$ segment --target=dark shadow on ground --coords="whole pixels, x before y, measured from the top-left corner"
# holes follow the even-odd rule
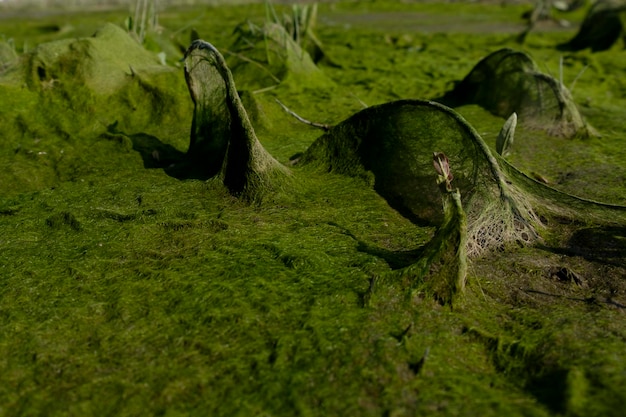
[[[415,249],[403,251],[394,251],[371,245],[362,241],[358,241],[357,250],[385,260],[392,270],[402,269],[411,265],[418,261],[420,259],[423,252],[423,246]]]
[[[537,371],[539,375],[531,379],[525,388],[530,393],[540,402],[546,405],[553,413],[560,414],[564,413],[567,409],[566,401],[567,397],[567,379],[568,373],[566,369],[555,369]]]
[[[544,249],[554,253],[572,256],[579,256],[589,261],[603,263],[620,267],[626,267],[626,227],[591,227],[580,229],[573,233],[565,247],[556,248],[554,247],[544,247]]]
[[[590,305],[600,305],[604,304],[612,306],[618,308],[622,309],[626,309],[626,305],[623,304],[609,297],[603,299],[599,297],[594,296],[586,297],[587,298],[579,297],[572,297],[561,294],[555,293],[551,293],[543,291],[536,290],[528,288],[521,288],[526,293],[535,294],[556,299],[564,299],[577,302],[584,303]]]
[[[419,227],[435,227],[437,226],[436,222],[419,217],[402,199],[389,192],[383,187],[378,187],[375,183],[374,189],[387,203],[392,208],[415,225]]]
[[[419,260],[423,252],[425,244],[415,249],[396,251],[372,245],[359,239],[350,231],[344,227],[330,221],[329,225],[339,228],[345,234],[353,239],[358,243],[357,250],[382,259],[387,263],[392,270],[395,270],[407,267],[413,264]]]
[[[215,173],[207,172],[199,161],[192,161],[188,159],[187,154],[164,142],[156,137],[145,133],[127,134],[116,129],[117,122],[108,127],[107,134],[108,138],[114,140],[121,142],[130,142],[133,150],[140,154],[145,169],[162,169],[167,175],[180,180],[190,179],[207,180],[215,176]]]
[[[132,143],[132,149],[141,155],[145,169],[167,169],[169,166],[177,164],[184,160],[185,154],[172,146],[163,142],[154,136],[143,133],[129,135],[124,135],[130,139]]]

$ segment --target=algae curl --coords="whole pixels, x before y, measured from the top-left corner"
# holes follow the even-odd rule
[[[190,143],[185,162],[171,168],[177,172],[199,170],[201,174],[209,178],[219,175],[223,177],[223,182],[231,192],[252,201],[262,199],[263,193],[282,187],[288,176],[288,169],[275,160],[263,147],[258,140],[237,91],[232,75],[219,51],[208,42],[197,40],[192,43],[185,54],[185,77],[194,106]]]
[[[507,48],[503,48],[490,54],[477,63],[467,76],[442,97],[434,100],[451,107],[455,107],[470,104],[477,104],[494,114],[507,119],[512,113],[516,113],[521,125],[534,129],[545,130],[548,134],[568,138],[579,136],[587,136],[592,133],[579,112],[570,92],[561,81],[539,71],[535,63],[527,53]]]
[[[478,256],[484,251],[519,241],[530,243],[538,237],[536,230],[541,224],[526,196],[518,191],[501,169],[498,161],[476,131],[455,111],[436,102],[419,100],[401,100],[370,107],[359,112],[334,127],[322,136],[305,152],[300,161],[304,165],[314,164],[323,170],[371,179],[373,187],[394,208],[417,224],[442,225],[444,218],[441,208],[440,195],[432,168],[431,156],[433,151],[443,152],[448,156],[450,166],[454,167],[456,187],[460,190],[461,199],[466,212],[468,225],[467,252],[470,257]]]

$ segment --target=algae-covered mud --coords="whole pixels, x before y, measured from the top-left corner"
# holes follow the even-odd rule
[[[264,3],[161,8],[138,21],[136,10],[48,13],[25,10],[0,19],[0,396],[0,415],[512,415],[621,416],[626,406],[626,153],[623,121],[626,117],[626,50],[615,30],[622,8],[619,2],[549,10],[546,18],[528,3],[354,2],[289,5]],[[613,25],[601,47],[581,40],[598,13],[606,9]]]

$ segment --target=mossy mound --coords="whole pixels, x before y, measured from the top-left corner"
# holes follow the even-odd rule
[[[539,71],[535,63],[526,53],[505,48],[490,54],[479,62],[463,80],[441,98],[435,100],[452,107],[473,104],[478,104],[497,116],[508,118],[513,112],[517,113],[520,124],[526,127],[545,130],[552,135],[567,137],[589,134],[587,126],[577,108],[570,93],[563,84],[550,76]]]
[[[4,98],[0,104],[0,123],[3,127],[6,139],[0,144],[4,149],[13,151],[17,156],[8,161],[8,171],[13,173],[21,191],[54,185],[57,181],[75,178],[78,171],[89,170],[96,158],[89,157],[94,152],[98,152],[93,145],[105,139],[114,139],[128,152],[134,145],[130,137],[117,134],[154,133],[166,126],[187,128],[191,106],[180,70],[161,64],[156,54],[146,50],[121,28],[108,23],[91,37],[62,40],[41,44],[30,52],[21,56],[0,78],[0,94]]]
[[[226,53],[227,62],[241,90],[261,90],[275,87],[281,84],[287,84],[292,91],[300,91],[306,88],[311,89],[329,87],[332,83],[315,64],[308,52],[299,45],[281,24],[268,22],[260,27],[248,22],[238,26],[235,31],[237,39]]]
[[[621,36],[624,37],[624,29],[626,22],[626,1],[622,0],[597,0],[591,7],[587,13],[583,22],[577,34],[569,41],[558,46],[559,50],[576,51],[589,48],[594,52],[603,51],[609,49]]]
[[[107,24],[90,38],[60,40],[40,45],[27,57],[27,84],[32,88],[43,88],[53,82],[59,82],[71,79],[82,82],[94,92],[102,94],[109,94],[126,85],[127,77],[135,72],[153,71],[157,68],[163,69],[156,55],[146,50],[126,32],[116,25]]]

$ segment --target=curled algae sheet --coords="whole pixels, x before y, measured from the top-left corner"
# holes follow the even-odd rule
[[[626,207],[598,203],[562,193],[526,176],[499,156],[494,155],[475,130],[454,110],[433,101],[403,100],[370,107],[359,112],[332,128],[311,145],[298,162],[303,165],[311,165],[325,171],[365,178],[390,205],[417,224],[437,224],[438,230],[432,241],[423,248],[422,257],[416,264],[400,272],[402,276],[423,277],[434,274],[438,277],[431,285],[438,288],[435,293],[440,300],[449,301],[457,290],[463,288],[467,258],[477,257],[489,250],[501,250],[512,244],[528,245],[540,240],[548,217],[569,218],[573,220],[614,226],[626,224]],[[443,151],[454,175],[455,194],[444,193],[443,206],[431,160],[432,150]]]
[[[477,104],[498,116],[506,118],[515,112],[519,118],[519,123],[526,127],[544,130],[552,135],[570,138],[578,135],[585,136],[589,134],[587,127],[574,102],[569,90],[559,81],[550,76],[539,71],[534,61],[524,52],[504,48],[490,54],[479,62],[464,79],[437,101],[452,107],[470,104]]]
[[[454,175],[454,187],[458,188],[468,219],[470,254],[479,254],[483,249],[518,240],[532,241],[536,234],[535,230],[538,220],[530,204],[507,180],[497,160],[475,130],[454,110],[432,101],[401,100],[367,108],[338,124],[314,143],[301,158],[300,164],[314,164],[327,171],[356,176],[371,177],[372,186],[393,207],[417,224],[441,225],[444,217],[441,207],[441,199],[432,165],[432,152],[445,152]]]
[[[560,192],[523,174],[499,155],[493,153],[473,127],[452,109],[433,101],[401,100],[370,107],[359,112],[335,126],[313,143],[298,163],[315,165],[327,171],[368,178],[377,192],[387,200],[390,205],[417,223],[440,224],[443,218],[440,208],[440,200],[431,161],[432,149],[445,151],[454,175],[454,186],[460,190],[463,203],[468,214],[469,229],[474,230],[477,247],[491,246],[490,241],[480,230],[482,226],[502,228],[501,233],[508,229],[513,239],[532,240],[534,225],[541,225],[535,211],[602,224],[626,224],[626,207],[592,201]],[[503,222],[502,214],[494,216],[492,210],[509,212],[509,221]],[[505,232],[491,243],[510,241]]]
[[[223,176],[224,183],[232,193],[254,200],[262,197],[263,193],[275,187],[288,174],[288,170],[267,153],[258,140],[239,96],[231,73],[219,51],[206,41],[198,40],[192,43],[185,55],[185,76],[194,107],[190,143],[186,161],[173,169],[177,171],[193,172],[198,170],[208,178],[218,175]]]

